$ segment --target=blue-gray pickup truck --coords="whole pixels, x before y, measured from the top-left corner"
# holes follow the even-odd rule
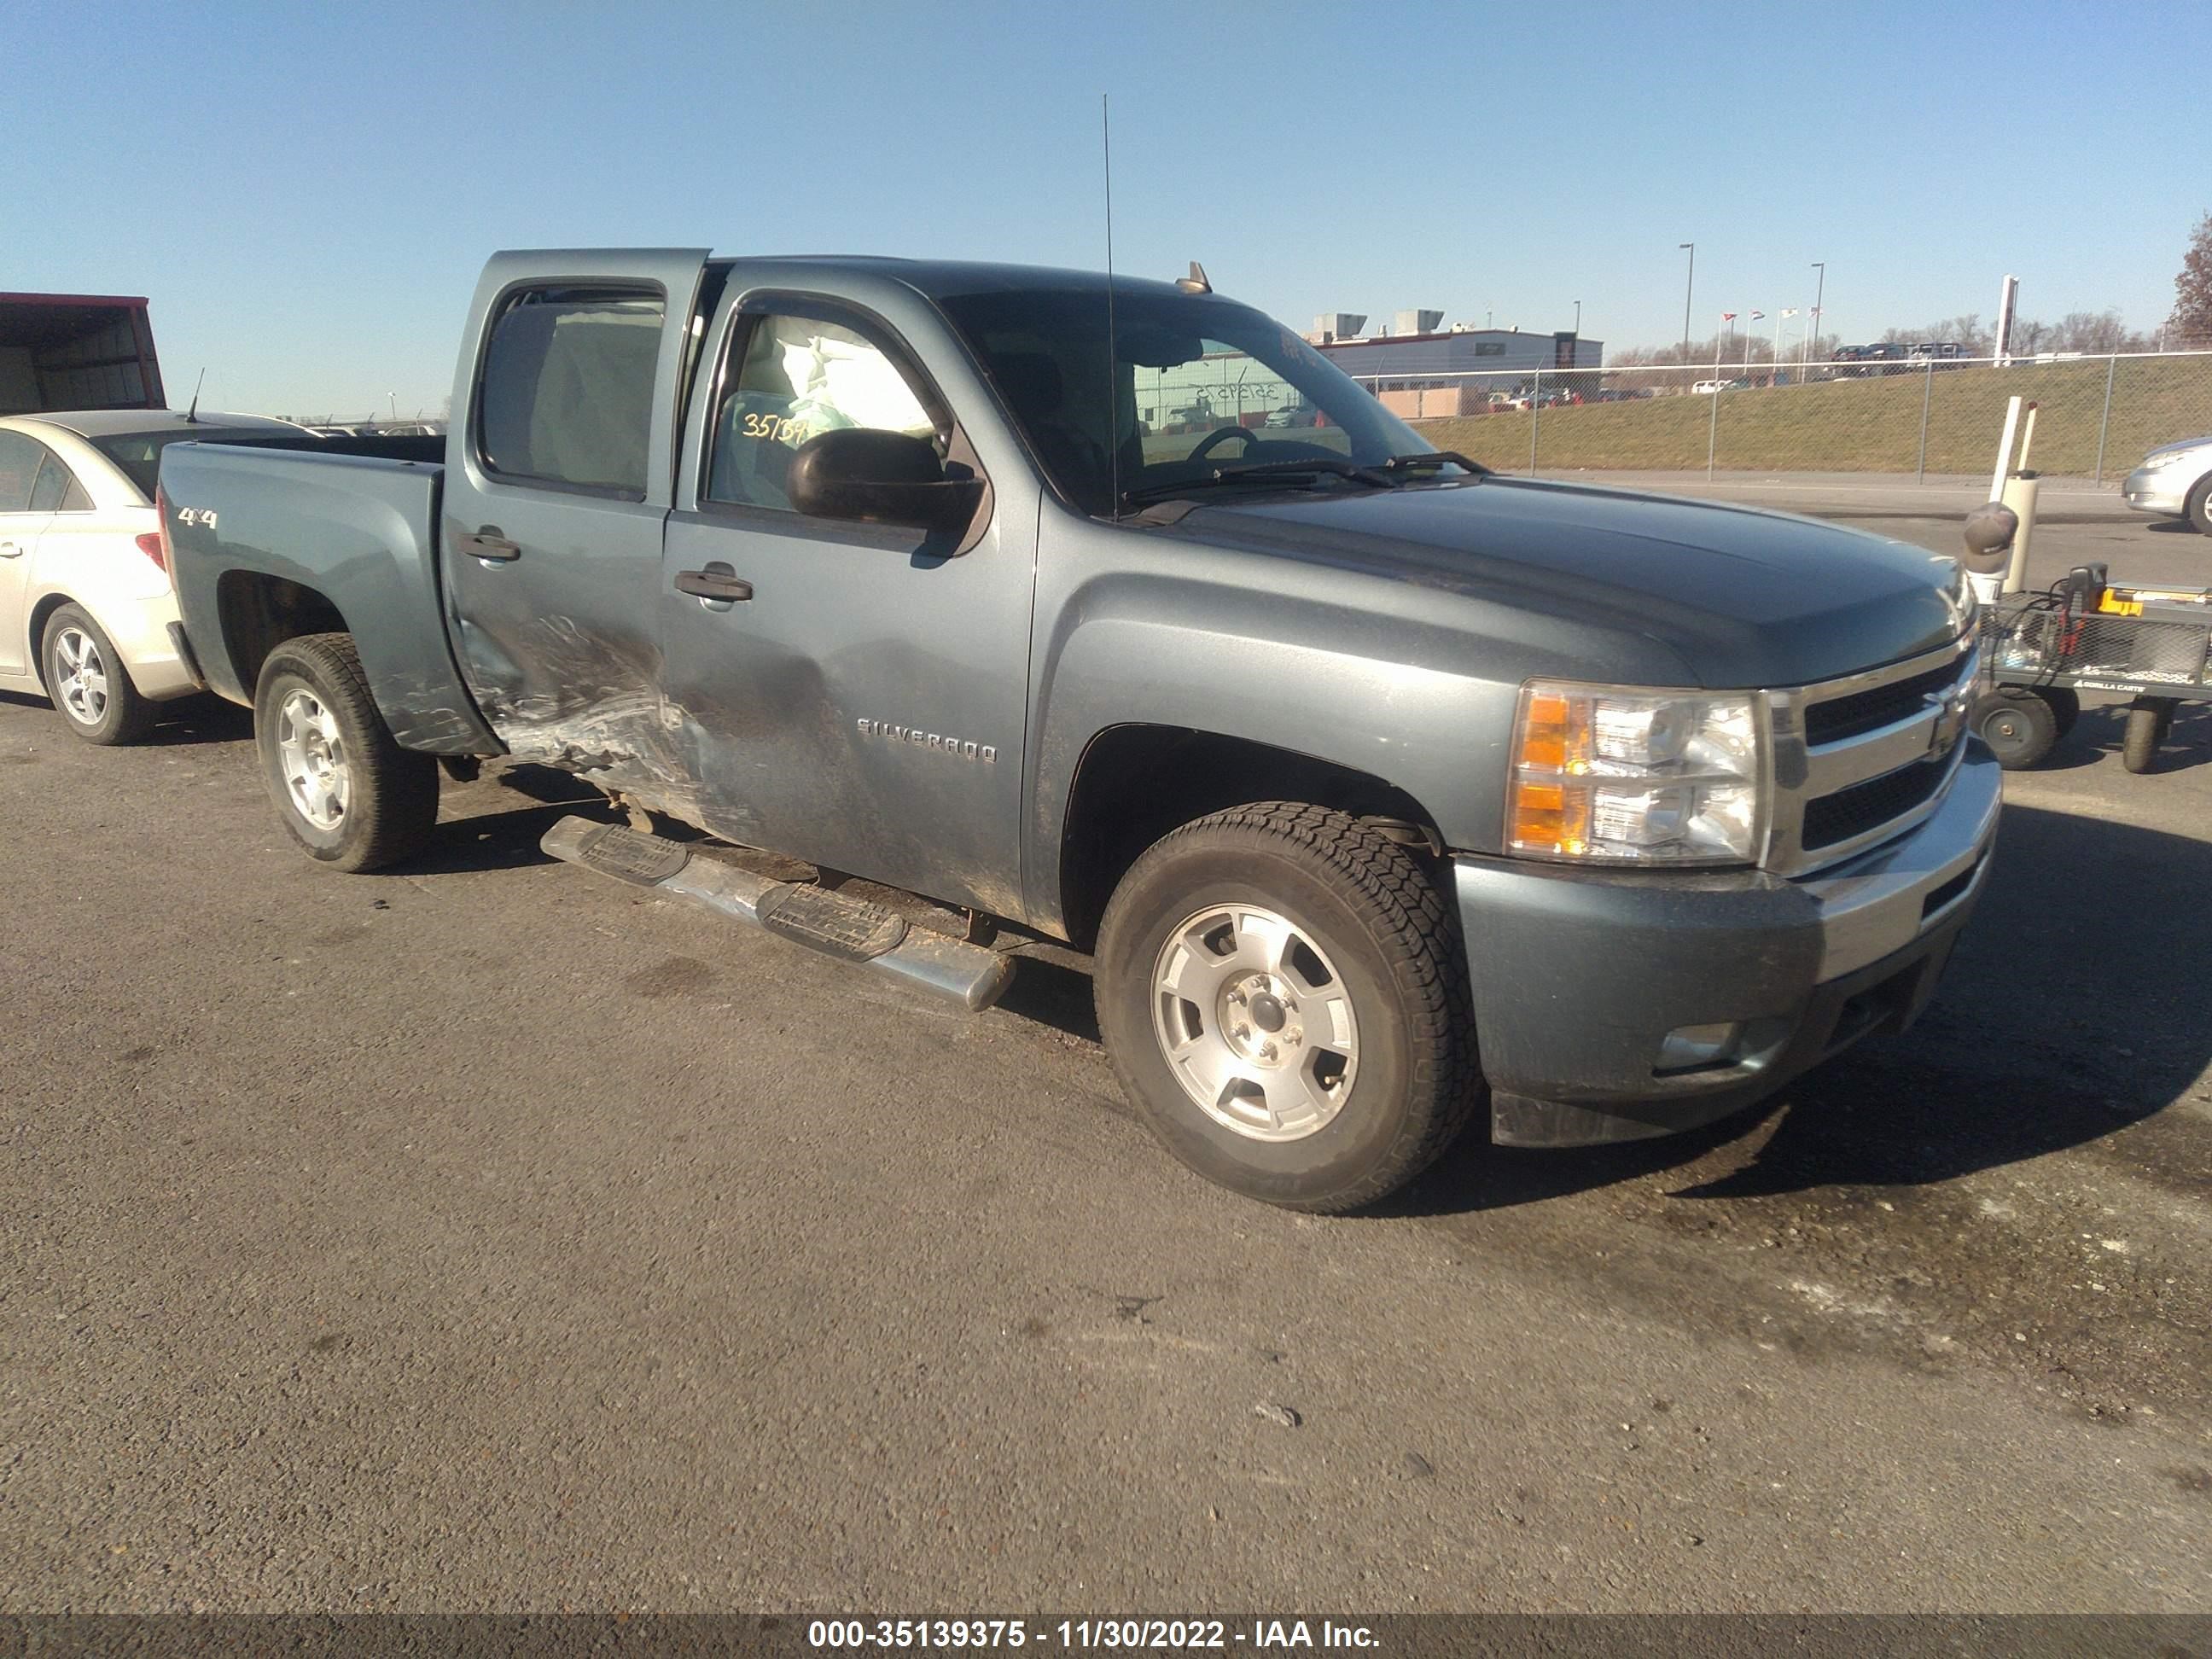
[[[1497,1142],[1561,1146],[1661,1133],[1735,1111],[1870,1031],[1906,1024],[1926,1002],[1983,884],[1999,811],[1998,767],[1963,729],[1977,669],[1972,604],[1954,561],[1865,534],[1765,512],[1503,476],[1432,447],[1282,325],[1191,276],[1164,283],[1055,270],[886,258],[724,258],[675,249],[500,253],[486,267],[461,342],[447,437],[362,441],[353,454],[180,445],[163,463],[163,521],[188,643],[210,687],[255,709],[258,750],[277,811],[305,850],[342,871],[403,860],[433,836],[440,777],[496,756],[568,769],[630,814],[564,819],[548,850],[982,1007],[1025,951],[1089,956],[1103,1040],[1121,1083],[1172,1152],[1237,1191],[1316,1212],[1353,1208],[1401,1187],[1476,1117]]]

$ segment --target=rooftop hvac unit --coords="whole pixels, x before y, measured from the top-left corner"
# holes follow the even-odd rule
[[[1442,322],[1443,314],[1441,310],[1408,309],[1398,311],[1394,319],[1393,332],[1399,335],[1427,334],[1436,331]]]
[[[1358,337],[1367,320],[1366,314],[1338,313],[1320,314],[1315,319],[1314,331],[1328,338],[1340,340]]]

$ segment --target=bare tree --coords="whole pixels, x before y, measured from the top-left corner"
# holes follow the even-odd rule
[[[2170,349],[2212,349],[2212,212],[2208,212],[2195,226],[2175,282],[2176,302],[2166,324],[2165,344]]]

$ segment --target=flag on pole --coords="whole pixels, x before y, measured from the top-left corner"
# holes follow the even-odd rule
[[[1731,322],[1735,319],[1737,313],[1732,312],[1721,313],[1721,320],[1724,323]]]
[[[1783,318],[1790,318],[1797,314],[1796,308],[1785,308],[1778,314]]]
[[[1765,316],[1764,311],[1755,310],[1749,313],[1748,320],[1756,320],[1762,319]]]

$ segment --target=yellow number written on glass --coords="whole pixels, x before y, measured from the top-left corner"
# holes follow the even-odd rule
[[[767,440],[792,446],[804,443],[811,434],[810,424],[789,417],[769,414],[747,413],[743,418],[743,433],[745,437]]]

